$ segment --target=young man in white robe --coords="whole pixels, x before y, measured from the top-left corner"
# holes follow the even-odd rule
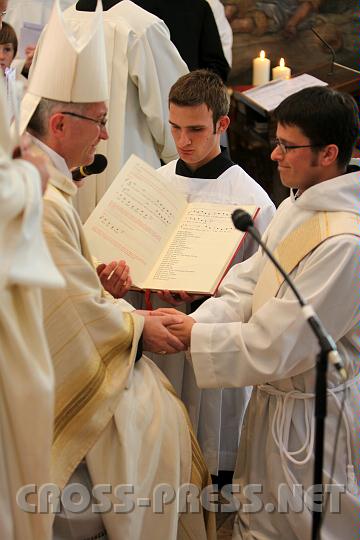
[[[27,485],[33,484],[38,487],[48,480],[50,472],[50,455],[52,439],[54,414],[54,381],[52,365],[43,327],[41,289],[64,286],[63,281],[52,260],[43,237],[41,224],[42,210],[42,194],[45,190],[49,176],[44,158],[33,156],[26,141],[22,141],[21,159],[11,159],[12,147],[9,131],[9,120],[6,109],[5,87],[0,74],[0,393],[0,538],[10,540],[51,540],[51,520],[49,515],[26,512],[24,506]]]
[[[269,249],[277,254],[302,295],[313,307],[336,342],[347,372],[347,380],[343,383],[332,364],[328,371],[323,480],[330,495],[330,503],[323,517],[322,537],[330,540],[358,538],[360,439],[359,412],[359,300],[358,291],[360,263],[359,228],[360,167],[348,165],[358,134],[358,109],[352,97],[327,87],[315,87],[303,90],[285,99],[275,112],[277,127],[275,147],[270,157],[277,162],[282,183],[292,189],[291,196],[281,204],[263,238]],[[301,311],[297,300],[260,249],[251,259],[234,267],[223,282],[219,296],[206,302],[173,331],[189,347],[197,382],[201,388],[254,386],[243,427],[235,477],[240,506],[235,523],[233,538],[307,540],[311,535],[312,516],[310,503],[298,489],[311,490],[314,464],[314,417],[315,367],[318,343]],[[340,416],[340,430],[336,440],[337,423]],[[340,410],[345,391],[345,409]],[[286,497],[290,498],[290,507],[283,503]]]
[[[108,158],[108,168],[101,174],[90,180],[78,194],[77,208],[83,221],[87,218],[131,154],[135,154],[154,167],[159,167],[161,162],[166,163],[177,157],[176,148],[172,139],[168,122],[167,97],[171,86],[180,76],[188,72],[188,68],[170,39],[169,31],[164,22],[157,17],[128,0],[123,0],[103,13],[110,97],[109,102],[109,141],[103,141],[98,150]],[[91,11],[79,11],[74,6],[65,12],[66,19],[72,21],[80,30],[86,28],[95,7],[95,2],[81,3],[81,9],[87,9]],[[96,64],[88,69],[97,70]]]
[[[28,128],[40,153],[51,159],[49,186],[44,198],[44,233],[51,253],[66,283],[66,288],[58,293],[44,293],[44,323],[54,367],[56,399],[51,481],[61,490],[80,484],[87,492],[93,505],[84,505],[80,513],[72,512],[64,502],[54,521],[54,540],[73,540],[96,537],[118,540],[150,540],[159,538],[205,540],[214,538],[215,531],[205,512],[179,514],[177,495],[181,484],[191,482],[199,492],[208,482],[208,474],[183,406],[168,382],[152,362],[141,356],[142,349],[174,352],[183,348],[182,343],[165,329],[172,322],[169,318],[139,315],[126,301],[115,298],[122,295],[127,286],[123,281],[123,269],[109,265],[102,268],[101,278],[111,296],[104,291],[96,272],[79,217],[72,203],[72,198],[77,190],[69,170],[92,162],[98,141],[107,139],[107,93],[105,55],[100,11],[92,15],[92,25],[86,35],[75,34],[64,24],[57,2],[39,50],[36,65],[31,77],[28,94],[24,98],[23,122],[30,117]],[[161,489],[168,489],[175,497],[168,496],[168,503],[159,511],[154,507]],[[88,71],[91,61],[98,62],[97,77]]]
[[[226,131],[230,121],[228,116],[229,100],[227,89],[218,75],[206,70],[196,70],[182,77],[172,86],[169,96],[169,121],[172,133],[180,159],[173,161],[159,169],[160,173],[180,190],[189,201],[206,201],[226,204],[253,205],[260,209],[256,222],[262,233],[269,223],[275,211],[273,203],[265,192],[241,167],[230,160],[225,149],[220,146],[220,138]],[[188,409],[195,430],[211,474],[218,475],[218,471],[228,471],[230,476],[234,469],[243,415],[251,392],[250,388],[231,390],[200,390],[197,386],[191,365],[186,361],[184,353],[178,353],[171,363],[159,355],[150,355],[169,378]],[[159,299],[153,294],[153,307],[182,304],[184,310],[189,313],[195,309],[190,303],[196,299],[184,292],[176,297],[169,292],[164,292]],[[246,237],[232,264],[248,258],[257,250],[257,246],[250,237]],[[136,293],[130,293],[129,297],[133,300]]]

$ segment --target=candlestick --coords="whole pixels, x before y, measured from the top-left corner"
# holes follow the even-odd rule
[[[265,55],[265,51],[261,50],[258,58],[253,59],[253,85],[255,86],[264,84],[270,81],[270,61]]]
[[[291,70],[290,68],[285,66],[285,62],[284,58],[280,58],[279,66],[274,67],[272,70],[272,76],[273,80],[278,79],[290,79],[291,75]]]

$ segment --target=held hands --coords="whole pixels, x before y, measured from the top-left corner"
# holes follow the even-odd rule
[[[151,315],[145,316],[145,320],[143,332],[143,347],[145,351],[161,354],[169,354],[178,352],[184,350],[185,346],[179,338],[169,332],[169,327],[174,326],[180,323],[182,319],[181,314],[178,317],[176,310],[172,310],[176,314],[171,314],[151,312]]]
[[[172,315],[177,318],[177,321],[169,324],[167,328],[170,333],[179,340],[180,340],[183,345],[183,349],[187,349],[190,345],[191,335],[192,328],[196,321],[191,317],[180,312],[172,308],[161,308],[154,311],[152,316],[168,316]]]
[[[132,284],[131,278],[129,274],[129,268],[124,260],[120,261],[113,261],[108,264],[101,264],[97,266],[96,271],[103,287],[108,292],[115,298],[122,298],[129,290]]]

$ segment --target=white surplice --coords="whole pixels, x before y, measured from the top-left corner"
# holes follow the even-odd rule
[[[307,508],[300,512],[290,511],[283,513],[277,511],[279,485],[283,484],[291,490],[296,483],[308,488],[313,483],[313,432],[315,363],[318,345],[289,287],[283,283],[277,295],[252,314],[254,287],[268,258],[259,250],[251,259],[232,268],[221,286],[219,297],[206,301],[192,316],[199,322],[193,326],[191,338],[191,355],[197,382],[203,388],[254,386],[244,423],[234,482],[240,484],[241,489],[250,484],[261,484],[263,492],[256,495],[261,501],[263,510],[252,513],[238,512],[233,539],[262,540],[308,540],[311,530],[311,514]],[[344,360],[349,377],[347,384],[348,393],[340,430],[333,481],[343,486],[340,513],[327,512],[323,526],[323,538],[328,540],[357,538],[360,500],[354,493],[359,482],[360,431],[359,418],[359,299],[358,295],[360,246],[358,236],[343,234],[326,240],[298,264],[290,275],[303,296],[312,304],[326,328],[333,337]],[[353,172],[308,188],[297,200],[293,195],[282,203],[263,238],[270,250],[274,250],[284,237],[318,211],[343,211],[359,214],[359,172]],[[344,389],[334,368],[330,365],[328,373],[328,408],[325,432],[324,482],[328,484],[334,448],[335,431]],[[263,506],[269,503],[275,505],[275,512],[266,512]]]
[[[108,157],[108,168],[100,175],[90,178],[78,195],[77,207],[83,221],[87,218],[132,152],[154,167],[160,167],[160,159],[166,163],[176,158],[177,153],[168,122],[168,96],[170,88],[178,78],[188,72],[188,68],[170,39],[169,32],[163,21],[128,0],[123,1],[103,13],[110,92],[108,122],[109,141],[101,141],[97,150]],[[72,21],[76,28],[85,23],[92,17],[94,13],[77,11],[74,6],[65,12],[66,20]]]
[[[187,408],[209,469],[212,474],[217,474],[219,470],[234,470],[241,427],[243,417],[251,392],[250,388],[222,391],[217,389],[202,391],[197,386],[191,364],[186,360],[184,352],[165,357],[153,354],[149,355],[164,372],[174,386]],[[189,178],[175,173],[177,160],[158,169],[160,173],[180,191],[190,202],[199,201],[216,202],[225,204],[254,205],[261,208],[255,223],[263,233],[274,213],[275,207],[265,192],[239,165],[233,165],[215,179]],[[252,238],[246,237],[233,263],[239,262],[249,257],[256,251],[257,247]],[[154,308],[166,306],[153,293],[152,300]],[[136,293],[129,293],[130,302],[136,302]],[[189,311],[191,306],[177,308]]]
[[[41,227],[42,199],[39,173],[30,163],[20,160],[10,160],[0,148],[0,537],[5,540],[46,540],[51,538],[51,519],[47,514],[26,513],[17,505],[16,496],[18,489],[28,484],[34,484],[38,487],[49,480],[50,464],[50,453],[53,429],[53,408],[54,392],[52,367],[44,332],[42,315],[41,288],[63,286],[63,281],[53,263],[43,238]]]

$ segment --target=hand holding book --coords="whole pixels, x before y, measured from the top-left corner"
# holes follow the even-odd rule
[[[157,296],[164,302],[176,307],[184,303],[191,303],[197,300],[201,299],[205,299],[209,297],[209,295],[195,294],[191,294],[185,291],[180,291],[174,292],[167,290],[162,291],[157,291]]]
[[[96,268],[97,273],[102,284],[105,290],[111,294],[115,298],[121,298],[131,289],[132,281],[129,272],[129,268],[125,261],[121,260],[122,261],[113,261],[108,264],[99,264]]]
[[[142,289],[170,291],[185,291],[189,293],[214,294],[237,252],[245,235],[233,227],[230,214],[237,206],[204,202],[188,203],[185,197],[159,173],[136,156],[132,156],[127,162],[85,224],[85,230],[92,253],[100,260],[107,262],[115,257],[125,259],[131,270],[132,279],[135,287]],[[242,207],[253,216],[258,212],[255,206]]]

